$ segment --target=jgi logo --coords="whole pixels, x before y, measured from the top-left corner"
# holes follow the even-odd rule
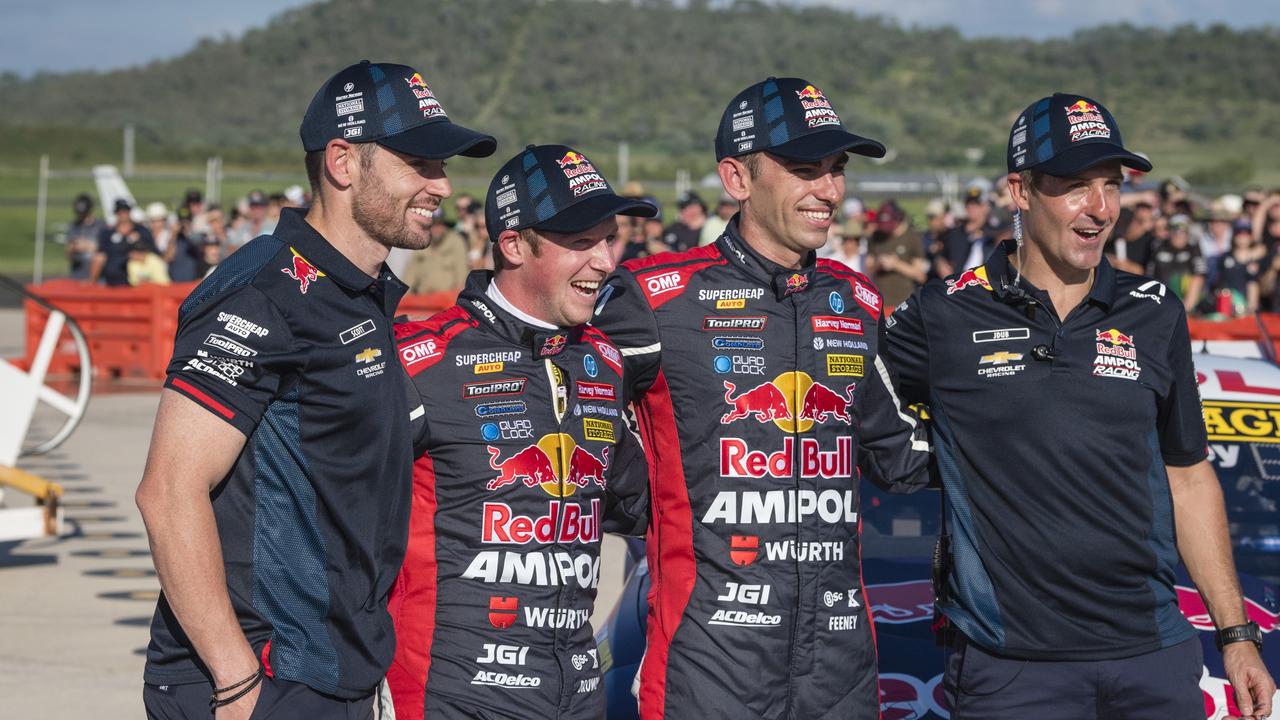
[[[720,374],[763,375],[766,367],[764,358],[759,356],[743,355],[720,355],[715,357],[713,364],[715,371]]]
[[[771,588],[769,584],[741,584],[733,582],[726,582],[726,592],[717,598],[717,601],[730,602],[737,602],[756,605],[767,605]]]
[[[476,662],[484,664],[516,665],[521,666],[525,665],[529,648],[515,645],[504,645],[489,643],[484,643],[482,656],[477,658]]]

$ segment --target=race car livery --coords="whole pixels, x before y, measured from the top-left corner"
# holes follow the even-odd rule
[[[602,530],[632,532],[643,519],[648,469],[623,412],[621,355],[605,334],[590,326],[561,329],[536,327],[518,318],[491,285],[489,273],[473,273],[456,306],[424,321],[396,325],[400,358],[417,388],[425,411],[424,428],[416,439],[409,549],[389,604],[397,632],[397,651],[388,679],[398,718],[599,718],[605,701],[599,689],[601,666],[589,621],[599,579]]]
[[[1174,646],[1196,634],[1180,612],[1174,587],[1178,560],[1172,496],[1165,466],[1190,466],[1205,460],[1207,440],[1182,303],[1156,280],[1115,270],[1104,257],[1087,296],[1061,320],[1047,293],[1018,278],[1009,260],[1015,246],[1006,242],[982,265],[921,288],[890,317],[886,352],[900,376],[903,399],[929,403],[935,448],[945,493],[952,562],[941,609],[962,634],[989,652],[1016,659],[1097,660],[1128,657]]]
[[[879,356],[882,311],[880,294],[866,278],[842,265],[809,256],[800,269],[781,268],[756,254],[740,237],[736,218],[716,243],[702,248],[624,263],[603,290],[595,322],[618,343],[626,368],[626,398],[634,404],[651,469],[648,553],[654,587],[649,600],[648,647],[641,671],[640,708],[642,718],[876,718],[878,707],[874,639],[860,577],[858,481],[863,471],[883,486],[906,492],[926,484],[928,452],[922,428],[895,400],[890,372]]]

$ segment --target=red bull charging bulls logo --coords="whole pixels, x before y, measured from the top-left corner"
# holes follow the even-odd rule
[[[563,169],[573,166],[577,166],[586,162],[586,158],[582,155],[574,151],[569,151],[561,158],[556,161],[559,167]]]
[[[946,280],[947,288],[947,295],[951,295],[955,293],[970,287],[981,287],[988,291],[993,290],[988,280],[985,266],[980,266],[975,268],[963,271],[957,278]]]
[[[1134,342],[1132,337],[1114,328],[1106,330],[1095,330],[1096,334],[1096,341],[1099,343],[1107,343],[1113,346],[1125,346],[1132,347]]]
[[[306,294],[311,283],[326,275],[319,270],[291,247],[292,259],[292,266],[281,270],[285,274],[294,280],[299,282],[301,294]]]
[[[815,422],[823,423],[833,419],[851,425],[849,407],[853,402],[856,384],[848,384],[842,394],[813,379],[803,371],[781,373],[775,379],[761,383],[740,393],[732,382],[724,381],[726,402],[732,409],[721,417],[721,423],[726,425],[749,417],[760,423],[772,422],[785,432],[806,432]]]
[[[592,482],[604,488],[609,449],[605,447],[601,452],[601,457],[597,457],[581,446],[567,433],[545,434],[537,443],[529,445],[502,461],[500,448],[488,446],[490,467],[500,474],[485,485],[487,490],[496,490],[509,485],[520,483],[528,487],[539,487],[553,497],[567,497]]]

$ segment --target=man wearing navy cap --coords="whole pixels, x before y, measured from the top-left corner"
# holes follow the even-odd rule
[[[1015,240],[1001,244],[985,263],[918,290],[890,319],[887,354],[900,376],[903,399],[930,404],[938,465],[945,489],[944,586],[937,589],[953,643],[945,684],[956,719],[1055,718],[1203,718],[1201,642],[1178,608],[1175,569],[1180,556],[1210,610],[1240,711],[1248,719],[1268,715],[1275,686],[1259,658],[1261,632],[1247,620],[1233,566],[1221,491],[1206,455],[1206,439],[1183,307],[1160,283],[1112,268],[1102,250],[1118,216],[1123,166],[1150,172],[1150,162],[1124,148],[1115,118],[1098,102],[1076,95],[1056,94],[1033,103],[1015,120],[1008,148],[1008,190],[1015,209]]]
[[[406,288],[383,264],[391,247],[426,248],[433,211],[452,193],[442,162],[453,155],[484,157],[495,151],[494,139],[452,123],[422,77],[409,66],[363,62],[342,70],[323,85],[306,111],[300,130],[315,202],[308,211],[286,210],[273,232],[247,242],[191,293],[179,310],[179,327],[144,476],[135,496],[147,527],[162,592],[153,621],[145,671],[144,702],[149,718],[248,718],[372,718],[375,690],[393,659],[395,639],[386,601],[404,554],[408,526],[412,438],[424,421],[409,379],[397,361],[391,319]]]
[[[650,463],[652,512],[647,545],[653,584],[649,604],[647,652],[640,671],[639,705],[641,718],[873,719],[879,716],[876,653],[859,569],[860,476],[898,492],[924,486],[929,448],[915,419],[897,403],[880,351],[884,302],[871,281],[837,262],[816,258],[844,196],[844,172],[849,153],[880,158],[883,145],[847,131],[824,92],[800,78],[769,78],[744,90],[727,105],[715,140],[720,180],[740,208],[715,244],[626,262],[608,284],[595,322],[617,342],[625,363],[627,400],[634,402]]]
[[[528,146],[496,173],[485,201],[486,223],[494,247],[495,271],[474,271],[455,306],[425,321],[397,325],[400,356],[427,414],[416,438],[410,540],[404,566],[390,602],[397,633],[396,658],[387,679],[398,717],[448,720],[476,718],[552,718],[594,720],[604,716],[603,669],[589,623],[598,584],[602,530],[634,532],[646,518],[647,465],[624,421],[622,355],[605,334],[588,324],[602,283],[614,267],[615,216],[653,217],[657,209],[643,200],[617,196],[588,157],[564,145]]]

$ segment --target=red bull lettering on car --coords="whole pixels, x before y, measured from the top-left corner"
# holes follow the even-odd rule
[[[1175,585],[1180,610],[1194,628],[1207,632],[1216,632],[1216,627],[1213,623],[1210,614],[1199,593],[1194,587]],[[1248,596],[1243,596],[1247,619],[1257,623],[1264,634],[1275,631],[1280,620],[1280,613],[1269,610]]]
[[[290,247],[292,255],[292,266],[281,270],[285,274],[299,283],[301,293],[306,294],[311,283],[316,281],[320,278],[325,277],[325,273],[321,272],[313,265],[299,254],[294,248]]]
[[[934,612],[932,583],[927,578],[902,582],[869,585],[863,595],[870,603],[873,620],[878,624],[902,624],[933,620]]]

